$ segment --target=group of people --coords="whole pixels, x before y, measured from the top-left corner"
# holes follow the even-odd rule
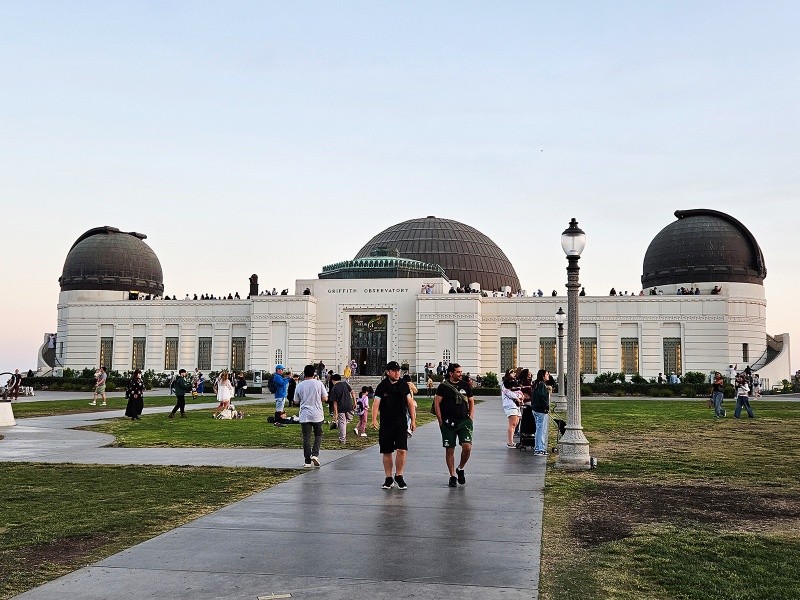
[[[315,365],[307,365],[303,372],[303,380],[295,388],[294,403],[299,406],[299,420],[302,432],[304,459],[303,468],[320,467],[319,455],[323,433],[324,403],[330,403],[330,409],[337,424],[340,442],[344,442],[347,428],[355,413],[360,421],[353,431],[360,436],[365,436],[367,415],[371,408],[371,426],[378,431],[379,450],[386,477],[381,487],[388,490],[396,486],[402,491],[408,488],[404,475],[409,440],[416,428],[416,403],[413,396],[416,388],[408,376],[401,376],[401,365],[395,361],[389,361],[385,368],[385,377],[375,388],[370,407],[369,387],[364,386],[358,396],[338,374],[331,374],[328,387],[323,382]],[[440,384],[434,397],[433,408],[439,423],[449,476],[448,485],[454,487],[466,484],[465,466],[470,457],[473,431],[474,401],[471,387],[463,378],[462,367],[452,362],[448,367],[448,378]],[[460,444],[461,450],[457,466],[455,458],[455,446]]]
[[[740,418],[742,409],[746,410],[749,418],[755,418],[754,413],[750,404],[750,397],[761,398],[761,381],[758,373],[754,373],[749,365],[741,373],[737,371],[737,365],[730,364],[727,370],[729,381],[735,387],[736,397],[736,406],[734,414],[734,418]],[[725,380],[720,372],[715,372],[712,382],[712,391],[709,401],[709,407],[714,409],[716,419],[726,417],[726,411],[722,408]]]
[[[503,409],[508,419],[507,438],[507,448],[511,449],[519,447],[514,440],[520,436],[519,428],[523,409],[529,405],[532,410],[536,427],[534,442],[534,455],[547,456],[547,442],[549,425],[550,401],[550,393],[552,389],[552,377],[548,370],[542,369],[538,371],[534,381],[528,368],[507,369],[501,383],[501,392]]]

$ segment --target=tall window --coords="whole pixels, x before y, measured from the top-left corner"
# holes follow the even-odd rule
[[[749,352],[749,344],[747,343],[743,343],[742,346],[742,361],[746,363],[750,363]]]
[[[245,368],[245,359],[246,337],[232,337],[231,362],[231,368],[236,371],[243,371]]]
[[[145,367],[145,346],[146,338],[142,337],[133,337],[132,369],[139,369],[143,370]]]
[[[283,362],[283,350],[281,349],[277,349],[275,355],[275,363],[278,364],[282,364]]]
[[[556,338],[542,337],[544,338],[540,338],[540,368],[557,374],[557,357]]]
[[[200,337],[198,345],[198,368],[202,370],[211,370],[212,337]]]
[[[113,366],[112,364],[113,360],[113,337],[102,337],[100,341],[100,366],[105,366],[109,371]]]
[[[174,370],[178,368],[178,337],[166,337],[164,368],[168,370]]]
[[[597,373],[597,338],[580,338],[580,373]]]
[[[500,368],[503,373],[508,369],[515,368],[517,365],[517,341],[516,337],[501,337],[500,341],[501,349],[501,364]]]
[[[682,373],[681,346],[681,342],[680,338],[664,338],[663,342],[664,362],[664,373],[669,374],[673,372],[680,376]]]
[[[621,338],[621,369],[624,374],[634,374],[639,373],[639,343],[638,338]]]
[[[442,357],[443,362],[447,364],[449,364],[451,359],[451,354],[450,350],[443,350]]]

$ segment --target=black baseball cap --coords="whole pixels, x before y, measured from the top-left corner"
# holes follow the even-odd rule
[[[395,361],[391,361],[386,364],[386,369],[387,371],[392,370],[400,370],[400,367],[401,368],[399,363]]]

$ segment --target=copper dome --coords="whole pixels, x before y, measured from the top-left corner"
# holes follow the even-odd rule
[[[397,249],[401,257],[441,266],[449,278],[457,280],[463,285],[478,282],[482,288],[491,290],[509,286],[515,291],[521,287],[514,268],[502,250],[488,237],[471,226],[452,220],[430,216],[425,218],[412,219],[389,227],[372,238],[357,254],[354,259],[369,257],[371,252],[379,248]]]
[[[657,234],[646,251],[643,264],[642,286],[646,288],[654,286],[706,282],[736,282],[762,284],[767,274],[762,252],[752,233],[738,220],[722,212],[708,209],[679,210],[674,213],[678,220],[668,225]]]
[[[59,282],[62,291],[86,290],[135,291],[142,293],[161,295],[164,289],[162,270],[159,260],[154,252],[144,241],[146,235],[134,232],[122,232],[117,228],[106,226],[91,229],[79,237],[68,252]]]

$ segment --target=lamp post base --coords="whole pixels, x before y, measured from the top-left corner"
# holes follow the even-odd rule
[[[554,410],[560,413],[564,413],[567,409],[567,402],[565,396],[561,394],[553,395],[553,406]]]
[[[16,422],[14,418],[11,402],[9,401],[7,402],[0,402],[0,426],[15,426]]]
[[[589,444],[582,432],[568,429],[562,437],[559,443],[558,457],[554,467],[563,470],[575,471],[582,470],[587,470],[591,468],[591,458],[589,452]]]

